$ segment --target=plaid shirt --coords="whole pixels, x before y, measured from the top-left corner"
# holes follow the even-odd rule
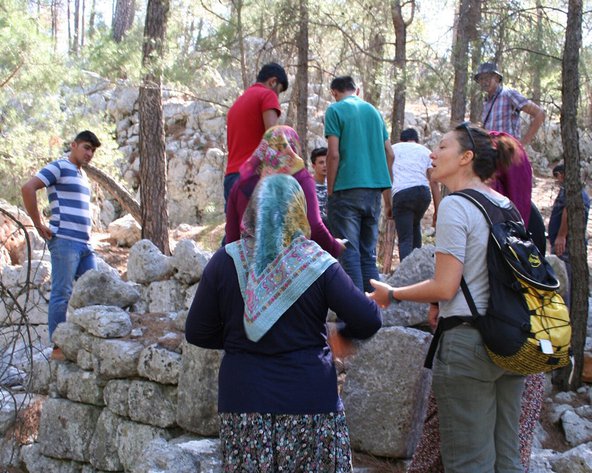
[[[520,131],[520,110],[527,104],[528,99],[515,90],[504,87],[500,85],[494,95],[484,101],[482,115],[483,127],[488,130],[492,130],[505,132],[519,139],[521,138]]]

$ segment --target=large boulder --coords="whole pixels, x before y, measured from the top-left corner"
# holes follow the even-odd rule
[[[157,344],[153,344],[142,350],[138,364],[138,373],[143,377],[161,384],[177,384],[181,367],[182,359],[181,355],[161,347]]]
[[[388,327],[382,329],[370,340],[361,344],[355,354],[346,360],[346,376],[342,391],[342,395],[349,426],[352,448],[375,455],[396,458],[410,458],[421,435],[431,382],[431,372],[423,368],[423,362],[432,337],[427,333],[418,330],[398,327]]]
[[[123,281],[116,275],[112,273],[104,273],[97,270],[89,270],[80,277],[74,285],[71,297],[69,303],[71,307],[76,309],[82,307],[97,305],[104,305],[122,307],[129,307],[139,300],[140,296],[140,292],[134,284]]]
[[[222,357],[221,351],[203,349],[186,343],[183,347],[183,356],[181,372],[178,387],[177,423],[188,431],[207,436],[218,435],[217,399],[218,393],[218,372]]]
[[[68,459],[83,462],[89,462],[89,449],[91,440],[101,409],[97,407],[61,399],[48,399],[44,404],[40,420],[38,441],[42,447],[42,453],[47,456],[60,459]]]
[[[192,240],[185,239],[178,242],[173,252],[173,265],[175,268],[175,278],[187,285],[194,284],[200,280],[204,269],[211,257],[211,253],[201,249],[197,243]]]
[[[69,320],[73,323],[81,327],[87,332],[96,337],[103,338],[118,338],[128,336],[132,329],[132,325],[129,313],[118,307],[101,305],[92,305],[77,309],[71,314]]]
[[[99,470],[110,471],[121,471],[123,467],[118,455],[117,440],[117,430],[119,426],[125,419],[116,415],[108,409],[103,409],[98,419],[90,445],[89,452],[90,463]]]
[[[165,256],[150,240],[141,240],[131,248],[128,261],[127,276],[129,280],[143,284],[166,279],[173,273],[173,266],[170,257]]]
[[[141,240],[141,227],[135,219],[129,214],[126,215],[111,222],[108,226],[108,230],[110,234],[111,238],[115,239],[117,246],[126,247],[130,247]]]
[[[386,282],[394,287],[401,287],[416,283],[433,277],[435,265],[434,258],[435,247],[432,245],[424,245],[422,248],[414,249],[400,264],[392,275],[386,278]],[[413,326],[427,322],[428,304],[407,301],[403,301],[399,303],[391,304],[385,309],[383,309],[383,326]]]

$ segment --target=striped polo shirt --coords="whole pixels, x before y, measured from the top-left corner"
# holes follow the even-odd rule
[[[47,186],[47,193],[51,211],[51,217],[49,223],[49,227],[53,234],[61,238],[87,243],[89,241],[92,222],[90,210],[90,186],[86,175],[67,159],[61,159],[48,164],[35,175]]]

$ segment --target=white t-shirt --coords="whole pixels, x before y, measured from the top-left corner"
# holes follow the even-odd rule
[[[471,202],[460,196],[449,195],[442,199],[439,207],[436,228],[436,252],[448,254],[454,257],[463,264],[463,275],[476,306],[478,312],[483,315],[486,311],[489,295],[489,283],[486,260],[488,239],[490,232],[489,226],[480,210]],[[464,316],[470,316],[471,312],[459,285],[456,295],[448,301],[440,301],[439,317]],[[498,197],[487,192],[486,196],[495,203],[504,207],[510,207],[511,203],[507,197]]]
[[[402,190],[413,187],[420,186],[429,186],[429,182],[426,175],[426,170],[432,167],[430,156],[431,152],[427,147],[411,141],[412,142],[402,142],[391,145],[395,156],[392,168],[393,174],[392,195]]]

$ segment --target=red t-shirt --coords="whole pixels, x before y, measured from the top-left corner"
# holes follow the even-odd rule
[[[273,108],[280,116],[281,110],[277,94],[260,83],[255,83],[250,87],[237,99],[228,112],[227,117],[227,132],[228,162],[226,170],[226,174],[238,172],[241,165],[248,159],[259,144],[265,131],[262,113]]]

